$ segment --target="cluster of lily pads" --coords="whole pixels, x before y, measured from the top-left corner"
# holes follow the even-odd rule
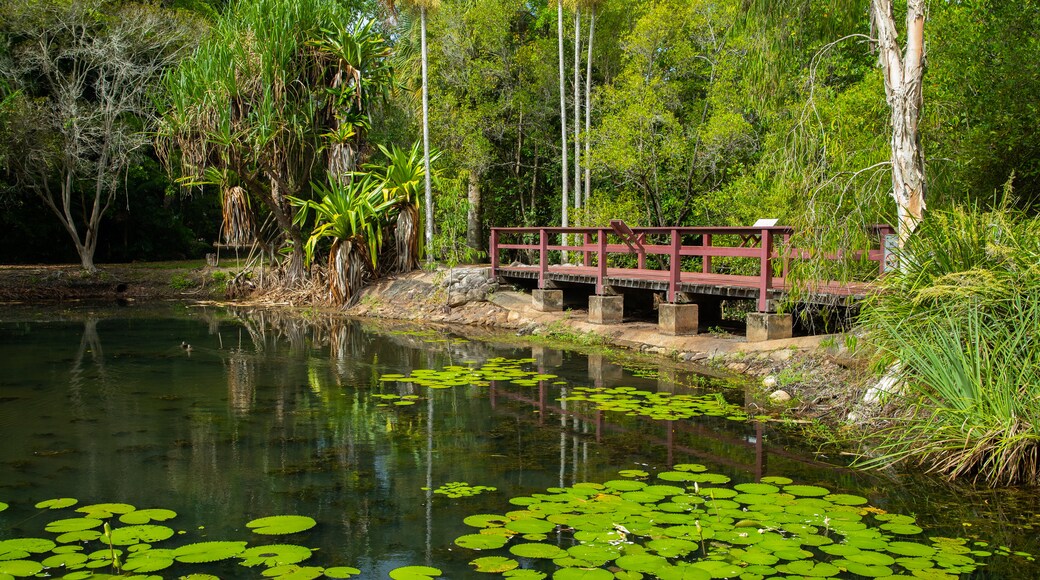
[[[466,482],[448,482],[433,490],[433,493],[441,494],[453,499],[476,496],[486,492],[498,491],[496,487],[479,485],[473,486]],[[423,487],[424,492],[431,488]]]
[[[656,482],[622,478],[601,483],[583,483],[509,500],[517,509],[504,514],[478,514],[463,521],[480,531],[456,538],[455,545],[475,550],[507,550],[508,555],[481,556],[469,562],[476,570],[514,579],[539,580],[551,573],[553,580],[628,580],[645,578],[696,580],[739,578],[745,580],[772,578],[801,579],[839,577],[954,579],[983,565],[978,559],[994,555],[1011,556],[1011,549],[959,538],[923,537],[923,531],[910,516],[893,514],[868,506],[866,498],[811,485],[799,485],[785,477],[767,477],[758,482],[726,486],[731,480],[698,464],[683,464],[656,474]],[[630,470],[623,475],[643,477],[646,471]],[[1030,554],[1014,553],[1032,561]]]
[[[54,537],[25,537],[0,540],[0,579],[36,576],[61,576],[67,580],[98,579],[118,576],[162,580],[155,574],[179,564],[204,564],[235,559],[243,567],[263,567],[262,576],[276,579],[309,580],[321,577],[348,578],[361,574],[360,569],[344,566],[334,567],[306,566],[301,564],[312,556],[313,550],[303,546],[287,543],[251,546],[245,541],[208,541],[189,543],[174,547],[157,547],[162,543],[184,533],[157,522],[166,522],[176,517],[175,511],[160,508],[140,509],[126,503],[103,503],[83,506],[75,510],[77,516],[55,519],[46,524],[44,531]],[[288,535],[308,530],[317,524],[312,517],[297,515],[280,515],[255,519],[245,524],[253,533],[265,536]],[[75,498],[58,498],[39,502],[34,506],[46,513],[50,510],[66,510],[80,503]],[[188,575],[193,580],[213,580],[216,576],[202,573]],[[406,579],[427,577],[411,575],[411,570],[403,569],[395,578]],[[8,504],[0,502],[0,511],[7,510]]]
[[[415,404],[420,398],[418,395],[406,395],[382,394],[373,394],[372,397],[385,402],[376,405],[377,407],[400,406],[410,406]]]
[[[727,402],[721,394],[694,395],[644,391],[631,387],[622,386],[610,388],[596,387],[575,387],[573,393],[559,400],[571,402],[586,402],[599,410],[621,412],[631,416],[644,416],[656,420],[679,420],[702,416],[724,417],[731,420],[743,421],[750,418],[741,406]]]
[[[462,386],[489,386],[491,381],[507,381],[520,386],[537,386],[539,382],[557,378],[556,375],[540,373],[523,369],[524,365],[535,363],[535,358],[511,359],[498,357],[487,360],[481,367],[454,365],[446,366],[439,370],[431,369],[419,369],[412,371],[410,375],[396,374],[382,374],[379,381],[409,383],[434,389],[445,389]]]

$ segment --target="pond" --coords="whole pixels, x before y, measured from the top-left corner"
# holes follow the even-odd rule
[[[157,577],[209,574],[219,577],[339,577],[382,578],[471,577],[650,578],[885,576],[1004,578],[1040,577],[1033,559],[1040,508],[1036,494],[1025,491],[976,491],[909,474],[866,474],[847,468],[839,458],[817,458],[789,429],[746,416],[741,385],[666,362],[530,345],[507,335],[468,338],[450,331],[329,318],[295,318],[272,312],[198,307],[176,303],[147,308],[0,309],[0,508],[0,574],[82,577],[132,571]],[[291,519],[271,535],[257,533],[256,518],[305,515],[297,532]],[[288,545],[313,549],[305,561],[297,559]],[[42,504],[55,498],[75,498],[76,505]]]

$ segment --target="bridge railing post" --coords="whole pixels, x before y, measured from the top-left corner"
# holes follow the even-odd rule
[[[590,247],[592,246],[592,235],[589,231],[584,233],[583,256],[583,265],[586,267],[592,267],[592,255]]]
[[[496,227],[491,229],[489,246],[491,265],[491,269],[492,279],[497,278],[500,257],[499,256],[498,248],[499,240],[499,232]]]
[[[597,268],[596,291],[596,295],[603,295],[605,282],[607,275],[607,237],[610,230],[602,228],[598,230],[598,246],[597,251],[598,261]]]
[[[670,304],[675,302],[681,277],[681,237],[678,229],[672,227],[671,232],[671,245],[669,255],[670,274],[669,275],[669,286],[667,296],[667,300]]]
[[[772,231],[764,227],[761,232],[760,274],[758,308],[759,312],[768,312],[768,292],[772,287],[772,275],[771,258],[773,241]]]
[[[548,271],[548,233],[545,228],[539,228],[539,262],[538,285],[538,289],[544,289]]]
[[[702,258],[702,273],[709,274],[712,272],[712,256],[705,254]],[[713,242],[712,239],[712,234],[707,233],[702,235],[702,246],[706,248],[712,247]]]

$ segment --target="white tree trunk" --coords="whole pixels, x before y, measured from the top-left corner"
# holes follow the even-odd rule
[[[590,199],[591,191],[591,97],[592,75],[593,46],[596,16],[596,5],[592,3],[590,15],[587,63],[585,82],[585,147],[584,170],[584,204],[587,208]]]
[[[893,197],[897,205],[899,242],[901,248],[922,219],[925,208],[925,183],[924,158],[918,131],[922,102],[922,86],[924,51],[925,0],[908,0],[906,21],[907,33],[905,52],[901,52],[891,0],[873,0],[871,6],[871,18],[877,32],[880,63],[883,71],[887,100],[890,108],[892,129],[891,146]]]
[[[562,164],[561,227],[569,226],[568,215],[569,202],[568,165],[567,117],[565,75],[564,42],[564,16],[562,0],[558,0],[558,41],[559,61],[560,115],[562,146]]]
[[[476,251],[484,251],[484,237],[482,229],[481,202],[481,173],[477,170],[471,169],[469,173],[468,185],[467,189],[468,193],[467,232],[467,246]]]
[[[427,12],[425,7],[420,7],[422,78],[422,115],[425,182],[425,195],[424,199],[425,211],[425,235],[426,257],[427,264],[433,262],[433,208],[429,145],[429,125],[428,121],[429,111],[428,76],[428,56],[426,36],[426,16]]]
[[[574,77],[573,89],[574,123],[573,131],[574,135],[574,207],[578,208],[582,207],[582,181],[580,161],[581,145],[580,135],[582,102],[581,97],[581,78],[580,74],[581,54],[581,20],[579,7],[575,4],[574,15],[574,57],[573,61]]]

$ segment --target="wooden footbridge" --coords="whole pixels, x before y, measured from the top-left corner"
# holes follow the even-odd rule
[[[788,276],[792,261],[811,257],[810,250],[792,245],[794,230],[786,226],[633,228],[616,219],[607,227],[542,227],[492,228],[490,244],[492,275],[499,279],[536,281],[535,303],[544,310],[557,310],[556,297],[544,293],[568,284],[582,284],[594,287],[595,296],[590,298],[590,320],[596,322],[594,311],[603,307],[602,299],[594,304],[594,298],[620,294],[620,288],[639,289],[662,293],[668,304],[693,303],[706,299],[733,298],[756,300],[758,313],[774,313],[776,301],[785,297],[793,288]],[[852,304],[871,292],[871,282],[814,282],[810,292],[803,292],[801,296],[811,302]],[[872,248],[850,255],[827,256],[831,259],[851,258],[875,263],[879,275],[885,271],[890,254],[886,250],[896,232],[890,225],[871,227]],[[611,322],[620,322],[619,314],[606,317]]]

